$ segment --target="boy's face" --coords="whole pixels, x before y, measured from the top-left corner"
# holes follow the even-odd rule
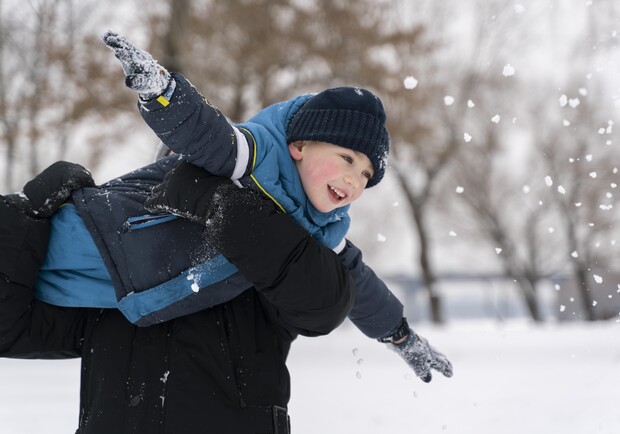
[[[347,205],[358,199],[362,194],[368,181],[374,174],[373,167],[368,157],[362,153],[326,142],[310,141],[289,143],[289,151],[295,162],[305,192],[313,206],[321,212],[328,212]]]

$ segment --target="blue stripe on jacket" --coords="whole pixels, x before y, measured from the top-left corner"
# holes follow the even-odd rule
[[[110,276],[105,267],[101,256],[92,238],[74,205],[67,204],[52,216],[51,232],[47,256],[39,272],[38,278],[35,284],[35,297],[43,301],[55,305],[73,307],[93,307],[112,308],[118,305]]]
[[[52,216],[52,228],[47,255],[35,285],[35,295],[38,299],[54,305],[72,307],[119,308],[132,323],[137,323],[141,318],[152,314],[167,306],[191,296],[203,289],[208,291],[208,287],[225,279],[237,272],[236,268],[221,255],[216,256],[205,263],[199,264],[185,271],[176,277],[146,291],[131,293],[117,302],[115,290],[102,258],[75,206],[68,203]],[[217,292],[211,296],[213,305],[226,301],[237,293],[231,291],[223,296]],[[169,221],[171,216],[166,215],[141,224],[138,229]]]

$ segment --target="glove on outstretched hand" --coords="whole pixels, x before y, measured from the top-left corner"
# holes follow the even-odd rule
[[[453,373],[452,365],[444,354],[438,352],[435,348],[430,345],[426,339],[418,335],[409,328],[405,320],[403,320],[403,326],[408,330],[406,339],[399,344],[389,343],[389,347],[401,356],[414,371],[416,375],[425,382],[430,382],[432,378],[431,369],[435,369],[447,377],[451,377]]]
[[[174,167],[166,176],[162,182],[154,188],[145,203],[145,208],[152,212],[166,212],[174,214],[204,225],[212,216],[216,209],[214,205],[218,188],[224,185],[233,185],[230,179],[213,175],[202,169],[184,160],[179,160]]]
[[[24,186],[23,192],[26,197],[19,195],[8,195],[4,197],[10,205],[31,217],[38,218],[46,218],[51,216],[70,196],[73,191],[85,187],[93,187],[95,184],[90,172],[81,165],[63,161],[57,161],[47,168]]]
[[[148,100],[154,98],[162,94],[167,88],[170,81],[170,73],[163,67],[147,52],[136,47],[123,36],[110,31],[108,31],[102,35],[102,39],[105,44],[114,51],[116,57],[120,60],[125,76],[125,82],[126,86],[138,92],[143,100]]]

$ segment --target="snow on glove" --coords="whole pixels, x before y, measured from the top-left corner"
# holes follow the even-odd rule
[[[416,375],[425,382],[430,382],[432,378],[431,369],[435,370],[450,378],[453,374],[452,366],[447,357],[430,345],[426,339],[416,334],[408,325],[405,318],[395,335],[379,340],[386,343],[397,339],[401,337],[407,336],[405,340],[399,344],[393,343],[388,343],[389,347],[401,356],[414,371]]]
[[[10,205],[18,209],[31,217],[38,218],[46,218],[51,216],[70,196],[73,191],[85,187],[91,187],[95,185],[91,173],[81,165],[64,161],[58,161],[51,165],[30,181],[26,183],[23,189],[23,195],[7,195],[5,198]]]
[[[211,217],[216,210],[214,202],[217,198],[216,194],[219,187],[223,185],[233,185],[231,180],[227,178],[213,175],[206,171],[184,160],[179,160],[171,171],[167,174],[162,183],[154,188],[145,203],[145,208],[152,212],[166,212],[174,214],[204,225]]]
[[[123,36],[109,30],[102,35],[103,42],[114,51],[116,57],[120,60],[125,76],[125,83],[127,87],[138,92],[143,100],[150,100],[164,93],[170,82],[171,77],[168,71],[163,67],[147,52],[136,47]]]

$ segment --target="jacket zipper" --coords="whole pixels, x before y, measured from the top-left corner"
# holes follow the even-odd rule
[[[89,401],[89,396],[90,390],[89,383],[90,379],[85,375],[91,371],[90,366],[94,349],[90,340],[93,336],[105,309],[101,309],[98,313],[91,330],[88,331],[89,341],[83,340],[82,345],[88,344],[89,346],[87,350],[87,353],[82,355],[82,364],[81,368],[82,370],[81,375],[87,381],[83,381],[84,387],[82,391],[83,396],[80,397],[82,402],[80,406],[79,425],[76,434],[81,432],[85,422],[87,421],[90,415],[85,406]]]
[[[230,356],[233,374],[233,379],[236,387],[240,405],[242,407],[248,406],[242,396],[241,389],[241,384],[239,376],[239,367],[237,361],[237,354],[234,343],[232,337],[232,321],[231,323],[228,308],[228,307],[225,303],[223,306],[223,323],[226,337],[229,349]]]

